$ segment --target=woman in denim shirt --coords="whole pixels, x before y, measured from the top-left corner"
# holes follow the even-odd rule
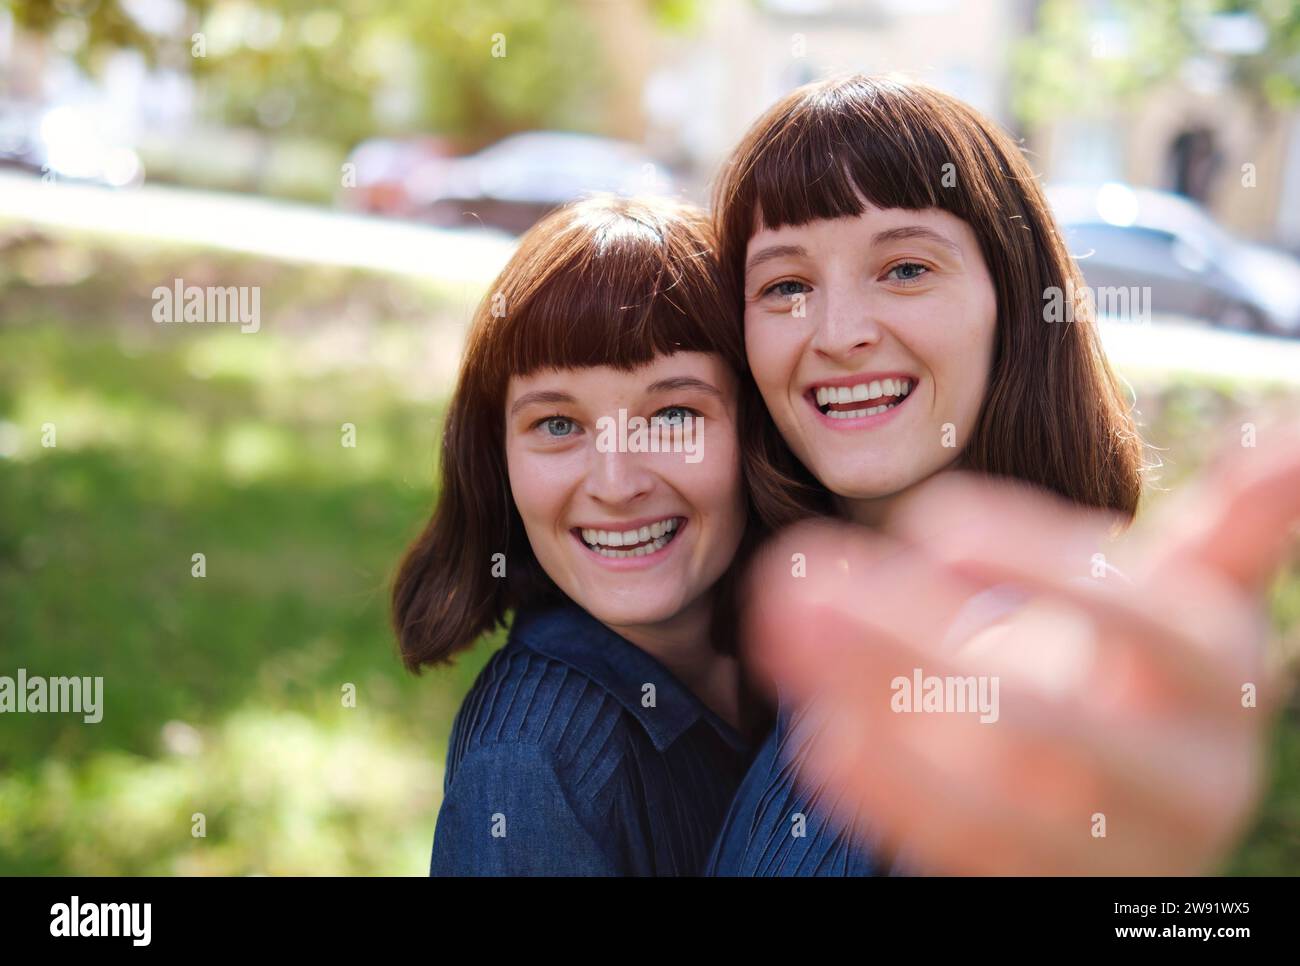
[[[1036,183],[1015,145],[991,123],[955,99],[920,85],[856,75],[807,85],[784,98],[756,121],[725,167],[714,201],[720,259],[742,292],[743,320],[750,368],[776,425],[799,462],[781,467],[806,515],[836,517],[887,532],[892,511],[912,492],[951,466],[1032,482],[1076,503],[1132,517],[1140,491],[1141,447],[1125,402],[1088,326],[1048,326],[1039,316],[1043,292],[1079,280]],[[899,873],[911,865],[873,837],[872,817],[838,802],[843,790],[799,776],[813,728],[806,708],[788,699],[738,793],[707,869],[713,875],[836,876]],[[1010,608],[963,615],[991,625]],[[867,599],[862,604],[883,613],[890,602]]]
[[[751,127],[722,173],[714,203],[720,261],[740,291],[749,371],[796,462],[780,467],[804,514],[825,519],[796,526],[762,551],[751,578],[746,657],[781,686],[781,714],[739,790],[708,868],[715,875],[835,875],[928,871],[989,874],[1190,874],[1223,857],[1258,794],[1264,717],[1241,697],[1242,682],[1266,681],[1258,610],[1300,509],[1300,434],[1272,424],[1267,454],[1231,446],[1205,486],[1136,542],[1111,540],[1136,513],[1146,466],[1128,399],[1106,361],[1080,272],[1019,147],[993,123],[948,94],[906,80],[851,75],[804,86],[776,103]],[[989,687],[973,717],[967,699],[920,703],[905,687],[922,672],[935,683],[979,680]],[[1133,580],[1117,579],[1106,554],[1119,554]]]
[[[758,533],[742,466],[741,428],[764,425],[760,406],[742,387],[743,349],[738,333],[720,322],[734,304],[714,261],[707,217],[672,203],[599,198],[565,208],[532,228],[478,310],[444,431],[439,499],[433,517],[402,565],[394,590],[394,618],[405,663],[413,670],[442,661],[515,613],[507,644],[488,661],[460,708],[452,730],[430,868],[432,875],[698,875],[770,713],[750,696],[734,652],[731,568]],[[776,444],[746,433],[752,454]]]

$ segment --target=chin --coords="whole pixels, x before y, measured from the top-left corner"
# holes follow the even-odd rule
[[[841,498],[853,500],[871,500],[891,496],[906,488],[913,477],[901,472],[882,472],[879,466],[852,465],[832,467],[812,466],[813,474],[833,493]]]
[[[590,601],[575,598],[575,602],[603,624],[613,627],[647,626],[664,622],[675,616],[682,608],[680,602],[659,599],[632,601],[622,601],[605,599]]]

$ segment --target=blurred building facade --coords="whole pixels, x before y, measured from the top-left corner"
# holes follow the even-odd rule
[[[1032,33],[1042,0],[991,0],[975,3],[946,0],[722,0],[701,6],[701,22],[686,36],[655,30],[648,0],[585,0],[608,42],[618,79],[613,91],[621,137],[644,142],[657,154],[695,173],[693,189],[703,200],[713,173],[753,120],[780,96],[801,84],[839,71],[898,72],[951,92],[997,120],[1023,141],[1043,181],[1121,182],[1186,194],[1204,205],[1226,227],[1242,236],[1300,250],[1300,110],[1281,114],[1261,108],[1227,83],[1212,59],[1197,59],[1176,80],[1156,86],[1100,117],[1065,112],[1049,123],[1022,130],[1012,112],[1010,61],[1014,46]],[[1117,42],[1106,4],[1096,3],[1093,30],[1099,55]]]

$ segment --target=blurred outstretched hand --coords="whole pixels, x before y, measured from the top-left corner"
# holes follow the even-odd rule
[[[1300,515],[1300,432],[1287,428],[1217,464],[1139,534],[1117,536],[1116,520],[1017,485],[951,473],[922,484],[881,533],[834,520],[805,524],[787,531],[765,548],[751,573],[747,634],[757,668],[799,707],[815,709],[816,735],[800,764],[800,781],[831,789],[844,822],[866,820],[879,844],[904,856],[914,871],[955,874],[1194,874],[1214,871],[1243,831],[1260,793],[1269,713],[1279,696],[1264,661],[1268,630],[1262,601],[1271,577],[1287,556]],[[961,711],[958,692],[984,705]]]

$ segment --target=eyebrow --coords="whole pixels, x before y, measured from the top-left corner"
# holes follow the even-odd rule
[[[710,383],[695,377],[685,376],[676,376],[658,380],[647,387],[646,392],[650,394],[689,390],[699,391],[722,400],[723,396],[721,391]],[[530,405],[540,404],[555,405],[573,404],[577,401],[572,395],[558,390],[538,390],[523,394],[512,405],[510,411],[511,417]]]
[[[764,262],[783,257],[807,257],[807,251],[800,245],[774,245],[761,250],[750,257],[745,266],[746,276]]]
[[[722,392],[710,383],[694,377],[678,376],[659,380],[647,387],[647,392],[652,394],[688,390],[695,390],[722,399]]]
[[[538,404],[571,404],[575,402],[574,397],[567,393],[554,390],[539,390],[526,393],[518,398],[511,406],[510,414],[511,418],[527,406]]]
[[[872,240],[873,244],[879,244],[892,241],[915,239],[932,241],[943,245],[960,255],[962,250],[959,245],[937,231],[921,226],[904,226],[882,231],[875,234]]]

